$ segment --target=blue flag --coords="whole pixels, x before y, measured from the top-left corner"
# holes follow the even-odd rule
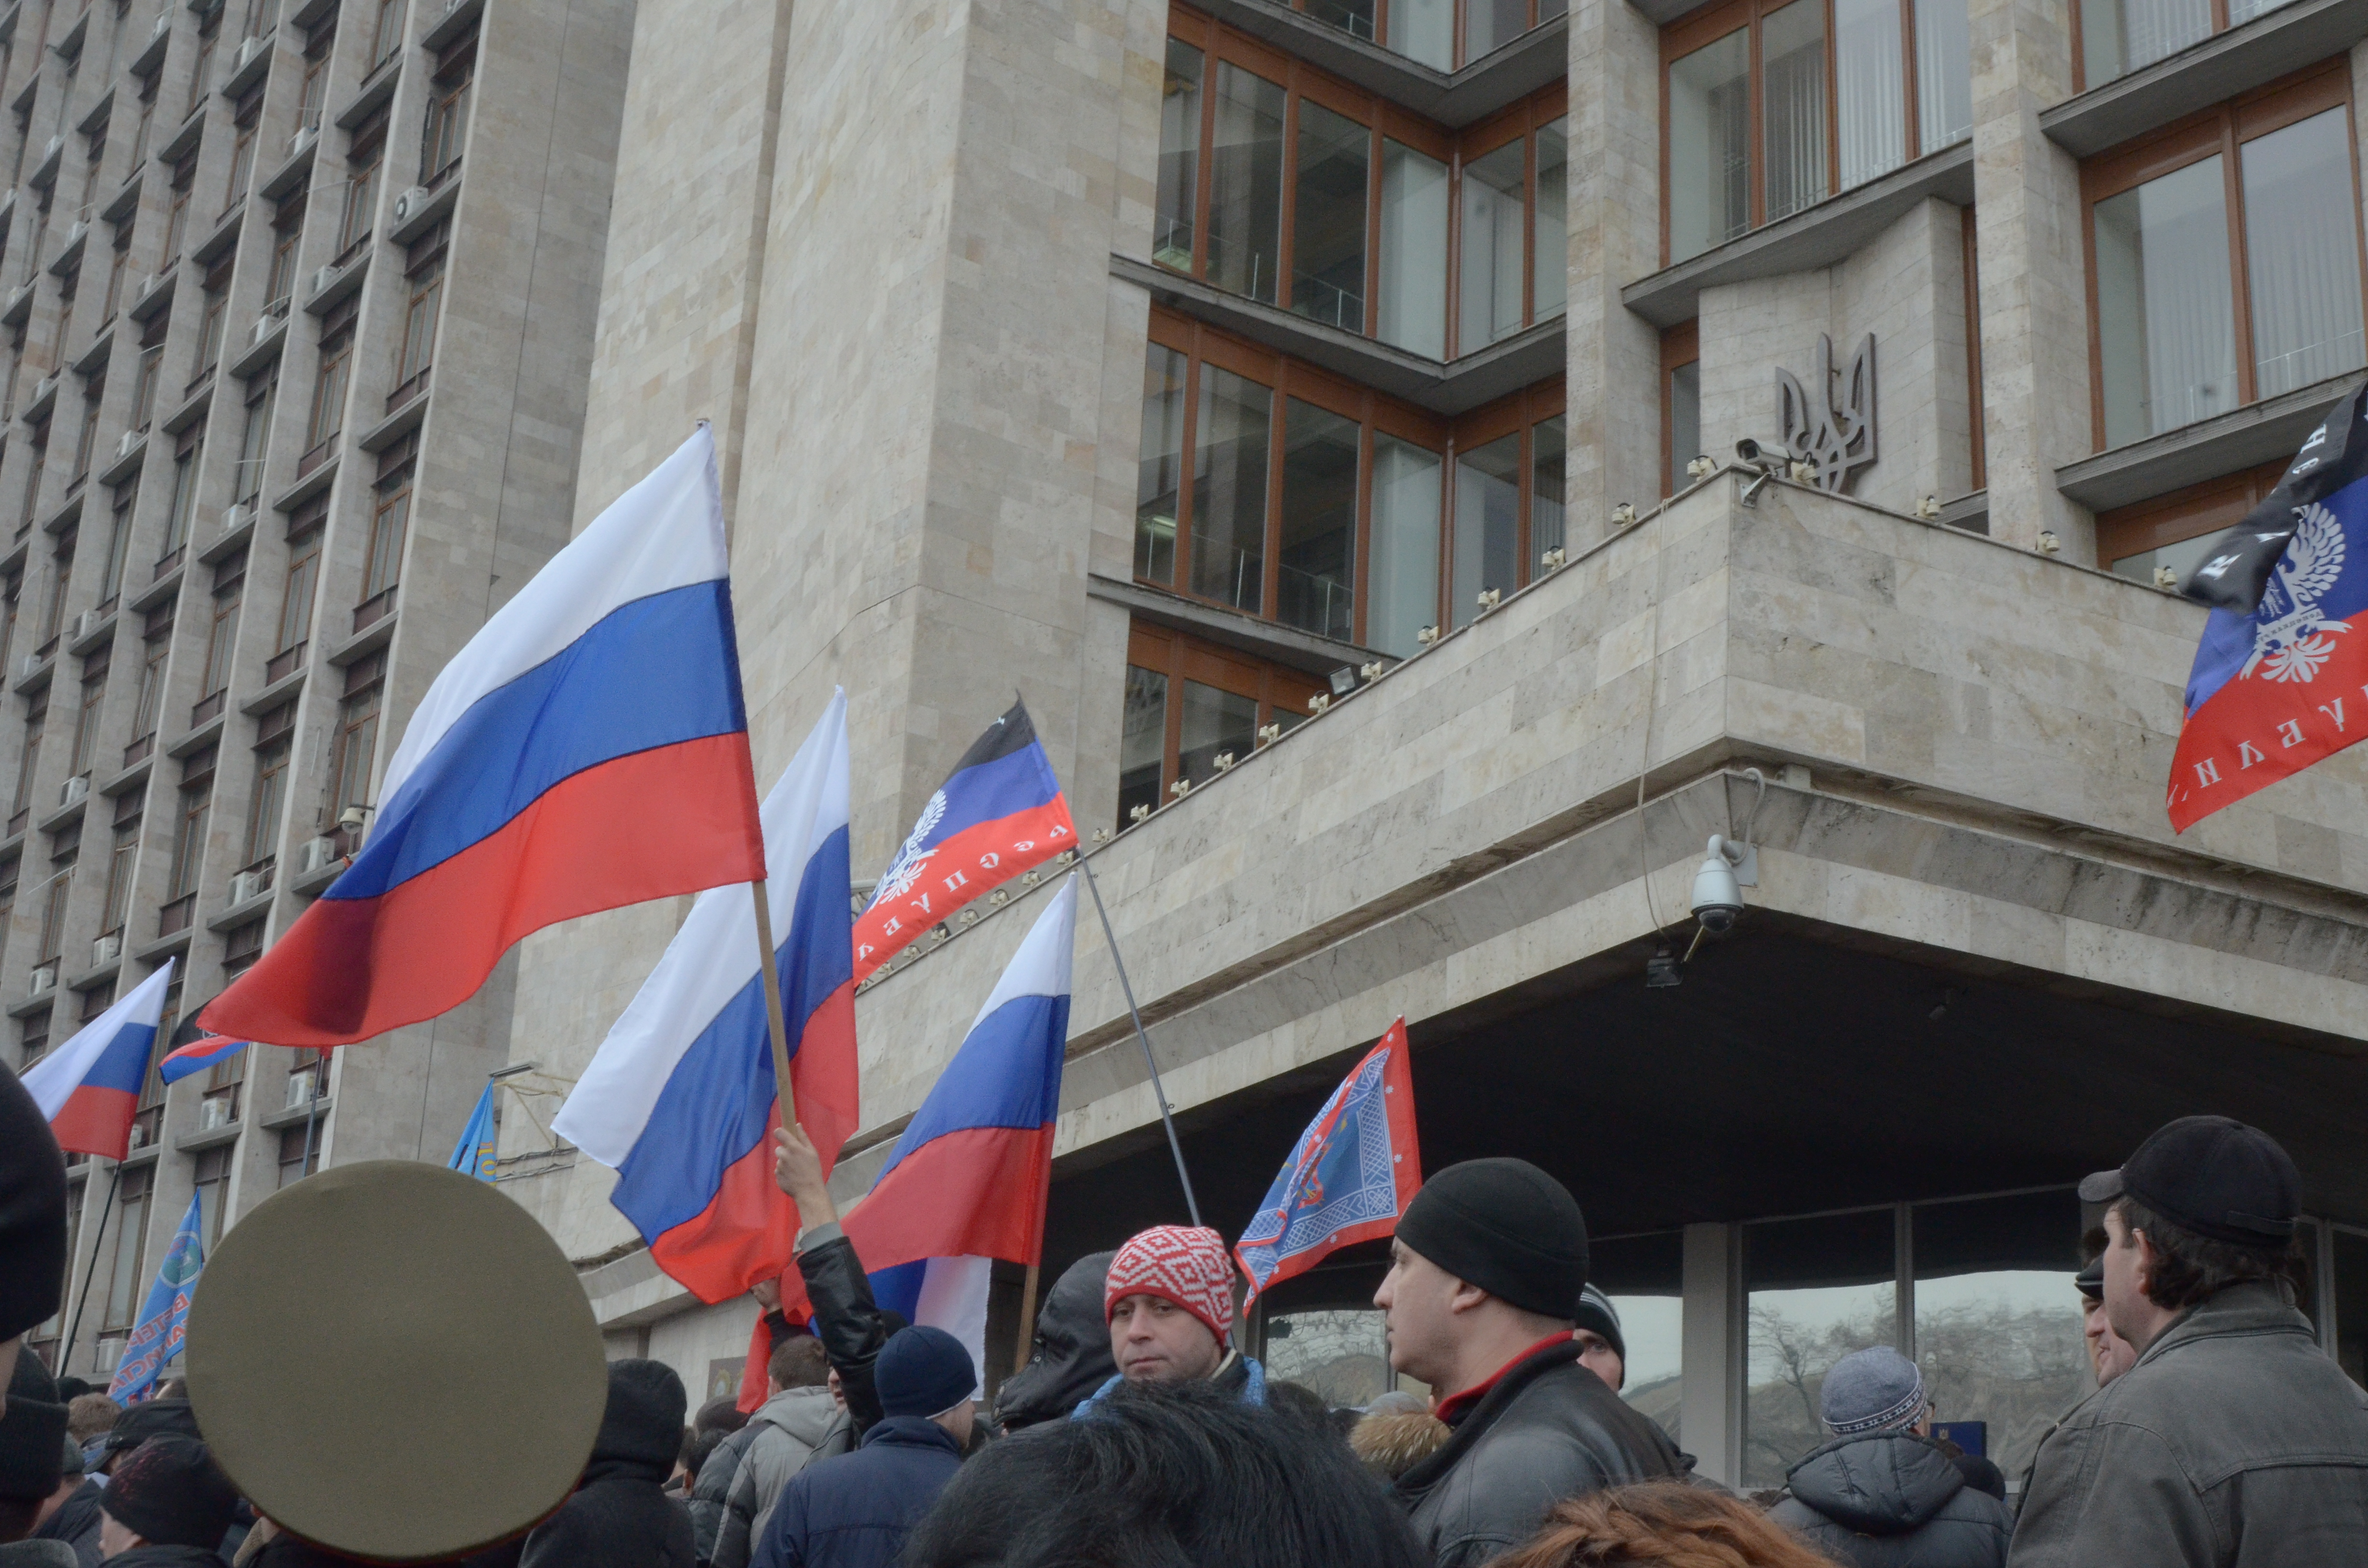
[[[131,1405],[152,1395],[163,1368],[177,1356],[183,1346],[189,1301],[204,1265],[201,1193],[193,1193],[190,1205],[173,1238],[107,1393],[120,1404]]]
[[[491,1182],[496,1150],[496,1129],[494,1108],[494,1084],[488,1083],[475,1107],[448,1163],[449,1168]]]

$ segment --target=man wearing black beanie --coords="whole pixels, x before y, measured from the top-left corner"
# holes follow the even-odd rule
[[[1588,1245],[1583,1215],[1568,1191],[1549,1174],[1523,1161],[1497,1157],[1456,1165],[1431,1176],[1408,1204],[1393,1241],[1391,1267],[1373,1301],[1386,1312],[1391,1366],[1440,1392],[1434,1411],[1452,1430],[1447,1444],[1398,1478],[1397,1491],[1438,1568],[1469,1568],[1496,1557],[1535,1533],[1554,1503],[1615,1485],[1685,1474],[1685,1463],[1660,1427],[1625,1404],[1581,1360],[1573,1315],[1588,1278]]]
[[[126,1568],[211,1568],[220,1562],[219,1548],[233,1522],[238,1504],[238,1492],[202,1442],[175,1432],[150,1438],[119,1461],[101,1497],[101,1542],[107,1561]]]
[[[17,1360],[8,1379],[6,1415],[0,1415],[0,1568],[61,1568],[75,1562],[73,1549],[61,1542],[28,1540],[40,1517],[43,1506],[58,1489],[66,1438],[66,1412],[49,1372],[38,1358],[28,1355]]]
[[[0,1063],[0,1391],[8,1391],[23,1335],[58,1312],[64,1282],[66,1243],[65,1173],[63,1157],[45,1118],[11,1070]],[[0,1392],[0,1410],[4,1412],[8,1393]]]

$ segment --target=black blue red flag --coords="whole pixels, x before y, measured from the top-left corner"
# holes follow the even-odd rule
[[[975,741],[929,801],[854,926],[854,975],[859,983],[923,934],[1001,884],[1076,845],[1072,815],[1023,703],[1016,702]]]
[[[2192,669],[2166,800],[2175,831],[2352,744],[2368,730],[2368,426],[2362,426],[2362,387],[2346,398],[2305,444],[2271,497],[2207,554],[2181,591],[2214,604]]]
[[[1401,1016],[1336,1090],[1302,1136],[1236,1245],[1235,1253],[1250,1283],[1249,1297],[1310,1268],[1338,1247],[1389,1235],[1422,1181],[1406,1023]]]

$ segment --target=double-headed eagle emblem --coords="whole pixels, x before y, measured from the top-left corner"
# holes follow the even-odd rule
[[[2348,622],[2325,617],[2318,604],[2334,587],[2343,573],[2347,547],[2343,528],[2334,513],[2313,502],[2296,509],[2297,528],[2269,582],[2256,613],[2255,648],[2239,677],[2251,677],[2258,668],[2263,678],[2281,682],[2311,681],[2337,649],[2330,634],[2351,630]]]

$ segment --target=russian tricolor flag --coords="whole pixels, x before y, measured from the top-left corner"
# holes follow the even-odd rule
[[[750,891],[734,887],[704,892],[640,992],[618,1019],[552,1123],[554,1131],[619,1173],[611,1202],[635,1224],[663,1271],[712,1303],[743,1292],[789,1267],[799,1217],[773,1180],[771,1131],[780,1125]],[[849,778],[845,697],[839,692],[763,804],[761,820],[773,869],[768,888],[785,1018],[797,1117],[830,1170],[859,1114],[851,965],[848,824]]]
[[[930,799],[854,928],[855,975],[864,980],[921,935],[1005,881],[1076,845],[1073,818],[1023,703],[1017,702],[975,741]]]
[[[868,1194],[848,1210],[843,1226],[870,1275],[875,1300],[915,1323],[939,1326],[962,1338],[981,1368],[991,1260],[1032,1264],[1041,1259],[1052,1150],[1067,1035],[1076,906],[1074,872],[1035,922]]]
[[[245,1051],[251,1042],[206,1033],[191,1020],[175,1032],[176,1041],[185,1034],[193,1037],[177,1045],[160,1061],[158,1070],[161,1080],[169,1085]]]
[[[175,965],[170,959],[56,1050],[44,1056],[23,1074],[22,1082],[49,1122],[61,1150],[120,1160],[129,1153],[130,1131],[161,1020],[165,994]]]
[[[445,1012],[472,995],[512,944],[550,924],[613,907],[764,877],[728,581],[728,558],[712,437],[705,427],[579,533],[465,645],[426,692],[386,769],[368,843],[347,870],[259,960],[203,1011],[214,1033],[290,1046],[345,1045]]]

